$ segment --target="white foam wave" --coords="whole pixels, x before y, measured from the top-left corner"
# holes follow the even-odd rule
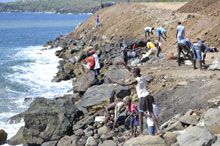
[[[51,81],[55,75],[58,69],[57,68],[59,60],[55,55],[55,51],[62,48],[53,49],[49,50],[42,50],[43,46],[31,46],[26,48],[22,49],[14,56],[14,60],[21,60],[25,63],[23,64],[12,66],[14,73],[7,76],[7,77],[11,82],[15,82],[21,85],[24,85],[28,87],[28,91],[14,91],[8,88],[7,91],[19,96],[11,98],[14,105],[13,107],[16,108],[11,111],[15,113],[0,113],[0,127],[5,130],[8,134],[8,139],[15,135],[19,128],[24,125],[24,123],[12,124],[6,123],[7,119],[21,111],[27,109],[28,105],[24,101],[24,97],[32,97],[30,98],[39,97],[44,97],[51,98],[61,96],[66,93],[72,87],[71,81],[65,81],[57,83]],[[17,112],[16,109],[20,109]]]
[[[55,51],[61,49],[61,48],[54,49],[48,50],[42,50],[43,46],[37,46],[33,47],[29,47],[20,52],[16,54],[15,58],[22,58],[31,62],[21,66],[14,66],[12,69],[17,73],[10,75],[9,75],[12,79],[22,84],[27,85],[32,88],[30,90],[31,95],[36,96],[43,96],[50,97],[59,96],[68,91],[71,87],[71,81],[65,81],[58,83],[51,82],[57,71],[58,62],[59,60],[55,55]]]

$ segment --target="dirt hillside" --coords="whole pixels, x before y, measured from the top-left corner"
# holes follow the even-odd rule
[[[100,10],[94,15],[89,18],[86,22],[82,24],[73,32],[68,35],[68,39],[85,39],[88,46],[94,39],[97,41],[109,44],[113,44],[118,42],[120,37],[121,36],[127,40],[145,39],[144,36],[144,27],[149,26],[155,27],[162,26],[166,28],[168,37],[167,41],[162,41],[162,52],[164,55],[169,51],[176,53],[176,40],[175,36],[176,32],[176,28],[178,21],[182,22],[186,29],[186,37],[194,41],[198,38],[205,39],[208,46],[220,48],[220,18],[213,15],[202,14],[207,10],[212,8],[217,10],[219,2],[214,0],[210,3],[206,4],[207,0],[200,4],[203,7],[210,6],[201,13],[197,10],[193,10],[192,13],[185,13],[187,10],[187,5],[191,4],[195,4],[199,1],[195,0],[188,3],[189,4],[183,5],[186,3],[166,3],[157,5],[157,3],[142,3],[118,4],[114,6]],[[184,66],[178,67],[175,60],[168,60],[164,59],[157,60],[151,63],[145,63],[140,66],[143,75],[150,74],[154,76],[153,84],[150,84],[148,88],[151,94],[155,95],[157,101],[162,111],[161,116],[163,121],[167,120],[175,114],[185,112],[189,109],[202,108],[206,108],[208,99],[217,98],[220,94],[220,90],[218,85],[220,84],[220,76],[219,71],[207,71],[193,70],[191,66]],[[208,64],[212,63],[215,59],[220,58],[220,52],[216,53],[208,53],[206,63]],[[102,26],[98,28],[95,28],[95,16],[99,14]],[[155,41],[157,36],[155,34],[151,39]],[[179,11],[185,9],[184,13]]]
[[[95,37],[106,42],[117,42],[120,36],[127,39],[133,40],[140,39],[144,39],[144,27],[149,26],[156,27],[160,26],[164,26],[167,30],[168,37],[167,41],[163,43],[163,50],[170,51],[176,50],[176,45],[174,45],[176,41],[175,35],[176,31],[177,22],[182,21],[186,28],[186,37],[194,40],[199,37],[203,39],[206,39],[208,44],[216,47],[220,47],[220,38],[219,34],[220,28],[220,17],[210,16],[205,15],[198,13],[179,13],[180,10],[186,10],[187,12],[188,5],[195,1],[193,1],[188,4],[184,5],[186,3],[159,3],[158,5],[155,3],[144,3],[136,4],[138,3],[124,4],[118,4],[112,7],[100,10],[96,14],[91,17],[86,22],[79,26],[77,30],[69,35],[70,38],[79,38],[86,37],[88,41],[93,39],[95,35]],[[95,16],[100,15],[100,20],[103,26],[95,30]],[[210,9],[214,6],[217,11],[219,2],[211,0],[213,2],[209,4],[211,8],[203,9],[206,10]],[[156,35],[151,39],[155,40]],[[179,12],[175,10],[179,9]],[[204,7],[207,5],[205,3]],[[185,5],[182,7],[180,6]]]

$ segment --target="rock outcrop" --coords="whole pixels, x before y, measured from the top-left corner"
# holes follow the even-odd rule
[[[60,139],[62,137],[67,134],[71,134],[72,132],[72,125],[73,121],[78,119],[80,115],[80,112],[73,102],[73,99],[67,98],[58,98],[51,100],[52,99],[38,98],[31,104],[29,109],[23,113],[24,117],[25,126],[21,128],[17,134],[9,140],[9,144],[15,145],[23,143],[24,144],[41,144],[48,141],[56,141]]]

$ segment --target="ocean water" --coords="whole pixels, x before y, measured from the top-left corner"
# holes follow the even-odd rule
[[[44,44],[49,40],[54,39],[61,34],[65,34],[74,30],[75,27],[80,23],[86,20],[90,16],[85,14],[64,14],[42,13],[0,13],[0,129],[4,129],[8,134],[8,139],[16,134],[17,130],[24,124],[23,122],[14,124],[8,123],[8,118],[23,111],[28,108],[29,103],[23,101],[25,98],[46,97],[51,98],[65,94],[71,87],[71,81],[67,81],[58,83],[50,82],[56,73],[59,59],[54,54],[56,50],[61,49],[59,48],[48,50],[42,50]]]

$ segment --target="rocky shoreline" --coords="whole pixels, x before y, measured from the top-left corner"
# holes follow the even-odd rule
[[[89,24],[89,19],[74,32],[56,39],[48,42],[45,46],[47,49],[51,49],[61,47],[61,50],[57,51],[55,55],[62,59],[59,63],[58,72],[52,81],[57,82],[71,79],[73,82],[73,88],[70,94],[52,99],[47,99],[42,97],[35,100],[26,111],[11,118],[11,121],[16,122],[23,118],[26,125],[20,129],[16,135],[7,141],[5,137],[0,132],[0,143],[6,142],[11,145],[16,145],[20,144],[41,146],[123,146],[145,145],[150,146],[216,146],[220,145],[220,112],[219,108],[220,104],[220,94],[219,87],[220,77],[217,72],[197,73],[199,72],[192,73],[191,68],[184,67],[177,69],[175,61],[171,62],[166,59],[165,51],[161,53],[161,58],[151,58],[140,66],[143,71],[143,74],[148,83],[149,88],[161,110],[159,119],[161,134],[156,136],[151,136],[147,135],[129,139],[128,138],[130,131],[123,123],[116,128],[114,132],[112,130],[112,122],[105,124],[95,121],[96,117],[104,116],[103,108],[117,97],[123,98],[127,96],[133,97],[137,96],[132,86],[122,86],[113,84],[108,80],[107,76],[115,80],[128,81],[133,79],[132,74],[123,66],[116,63],[123,61],[123,49],[120,44],[124,43],[128,46],[135,42],[140,49],[145,47],[147,42],[139,37],[126,37],[121,34],[125,40],[121,39],[120,34],[104,34],[102,28],[93,28],[88,31]],[[99,77],[100,83],[96,85],[94,72],[90,71],[85,73],[81,70],[81,61],[84,57],[88,46],[92,46],[98,53],[102,67],[100,76]],[[110,9],[108,9],[96,13],[101,15]],[[120,12],[123,19],[125,15]],[[127,63],[132,64],[132,59]],[[136,5],[131,5],[132,9]],[[130,31],[126,32],[129,36]],[[137,10],[140,10],[138,5]],[[169,14],[172,13],[165,11]],[[182,14],[176,14],[177,16]]]

